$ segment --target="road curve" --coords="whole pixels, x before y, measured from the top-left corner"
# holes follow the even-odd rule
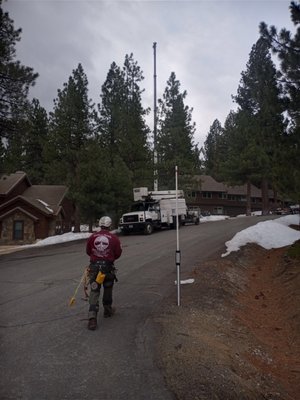
[[[114,288],[114,302],[117,308],[117,314],[110,319],[99,318],[99,328],[93,332],[87,330],[87,303],[81,299],[83,293],[80,288],[74,307],[68,307],[68,302],[80,280],[84,267],[88,261],[85,251],[85,241],[73,242],[39,248],[32,248],[0,256],[0,330],[1,334],[0,355],[1,379],[0,398],[4,400],[126,400],[174,400],[173,396],[165,386],[163,378],[155,363],[153,348],[158,333],[153,317],[160,314],[166,296],[173,296],[176,305],[175,266],[176,232],[167,230],[149,236],[137,235],[122,237],[123,255],[117,263],[119,281]],[[179,232],[182,277],[187,278],[194,265],[210,258],[218,256],[225,251],[224,243],[233,237],[236,232],[270,217],[246,217],[182,227]]]

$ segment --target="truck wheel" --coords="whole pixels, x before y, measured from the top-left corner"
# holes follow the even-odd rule
[[[153,233],[153,227],[151,223],[149,222],[147,223],[146,223],[144,231],[145,234],[149,235]]]
[[[199,221],[200,222],[198,217],[197,219],[196,217],[195,225],[199,225]]]

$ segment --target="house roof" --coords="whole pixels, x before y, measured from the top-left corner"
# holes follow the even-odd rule
[[[5,197],[25,179],[28,187],[23,192],[23,193],[10,199],[1,205],[0,209],[5,209],[8,205],[12,205],[18,200],[31,205],[42,213],[50,216],[57,215],[62,211],[62,206],[61,204],[68,190],[66,186],[62,185],[31,185],[26,173],[22,171],[11,174],[2,174],[0,177],[0,197]]]
[[[4,196],[9,194],[22,180],[26,180],[29,186],[31,185],[30,181],[27,176],[25,172],[21,171],[17,171],[16,173],[10,174],[1,174],[0,177],[0,196]]]
[[[228,194],[237,195],[246,195],[247,193],[247,185],[245,184],[246,185],[236,186],[228,186],[227,188],[227,192]],[[261,189],[260,189],[255,186],[251,184],[251,197],[261,197]]]
[[[220,182],[218,182],[212,177],[208,175],[198,175],[196,178],[199,183],[200,181],[201,191],[214,192],[221,192],[234,195],[247,195],[247,185],[240,185],[230,186]],[[261,197],[262,194],[260,189],[255,186],[251,184],[251,197]],[[273,197],[273,191],[269,191],[269,197]]]
[[[203,191],[214,192],[227,192],[227,187],[222,183],[218,182],[212,177],[208,175],[198,175],[197,178],[198,181],[200,181],[201,189],[202,193]]]
[[[37,208],[44,212],[48,214],[57,214],[61,209],[61,203],[65,196],[68,190],[66,186],[62,185],[33,185],[28,188],[23,192],[22,197],[25,199]]]

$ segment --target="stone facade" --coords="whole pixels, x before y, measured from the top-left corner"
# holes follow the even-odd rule
[[[67,197],[68,189],[65,185],[32,185],[25,172],[21,171],[11,174],[0,174],[0,245],[29,244],[56,234],[61,234],[70,231],[72,227],[74,207],[73,202]]]
[[[2,220],[2,225],[0,241],[0,245],[11,245],[16,244],[21,245],[26,244],[30,244],[35,242],[35,238],[34,223],[28,216],[20,212],[15,213],[11,214]],[[15,221],[22,221],[24,225],[23,235],[23,239],[18,240],[14,239],[14,234],[13,230]]]

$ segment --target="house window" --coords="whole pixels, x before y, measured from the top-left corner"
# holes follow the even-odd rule
[[[190,191],[187,193],[187,197],[190,198],[196,198],[196,192],[194,191]]]
[[[16,240],[23,240],[24,228],[24,221],[14,221],[13,228],[13,239]]]
[[[212,193],[210,192],[202,192],[202,198],[212,198]]]

